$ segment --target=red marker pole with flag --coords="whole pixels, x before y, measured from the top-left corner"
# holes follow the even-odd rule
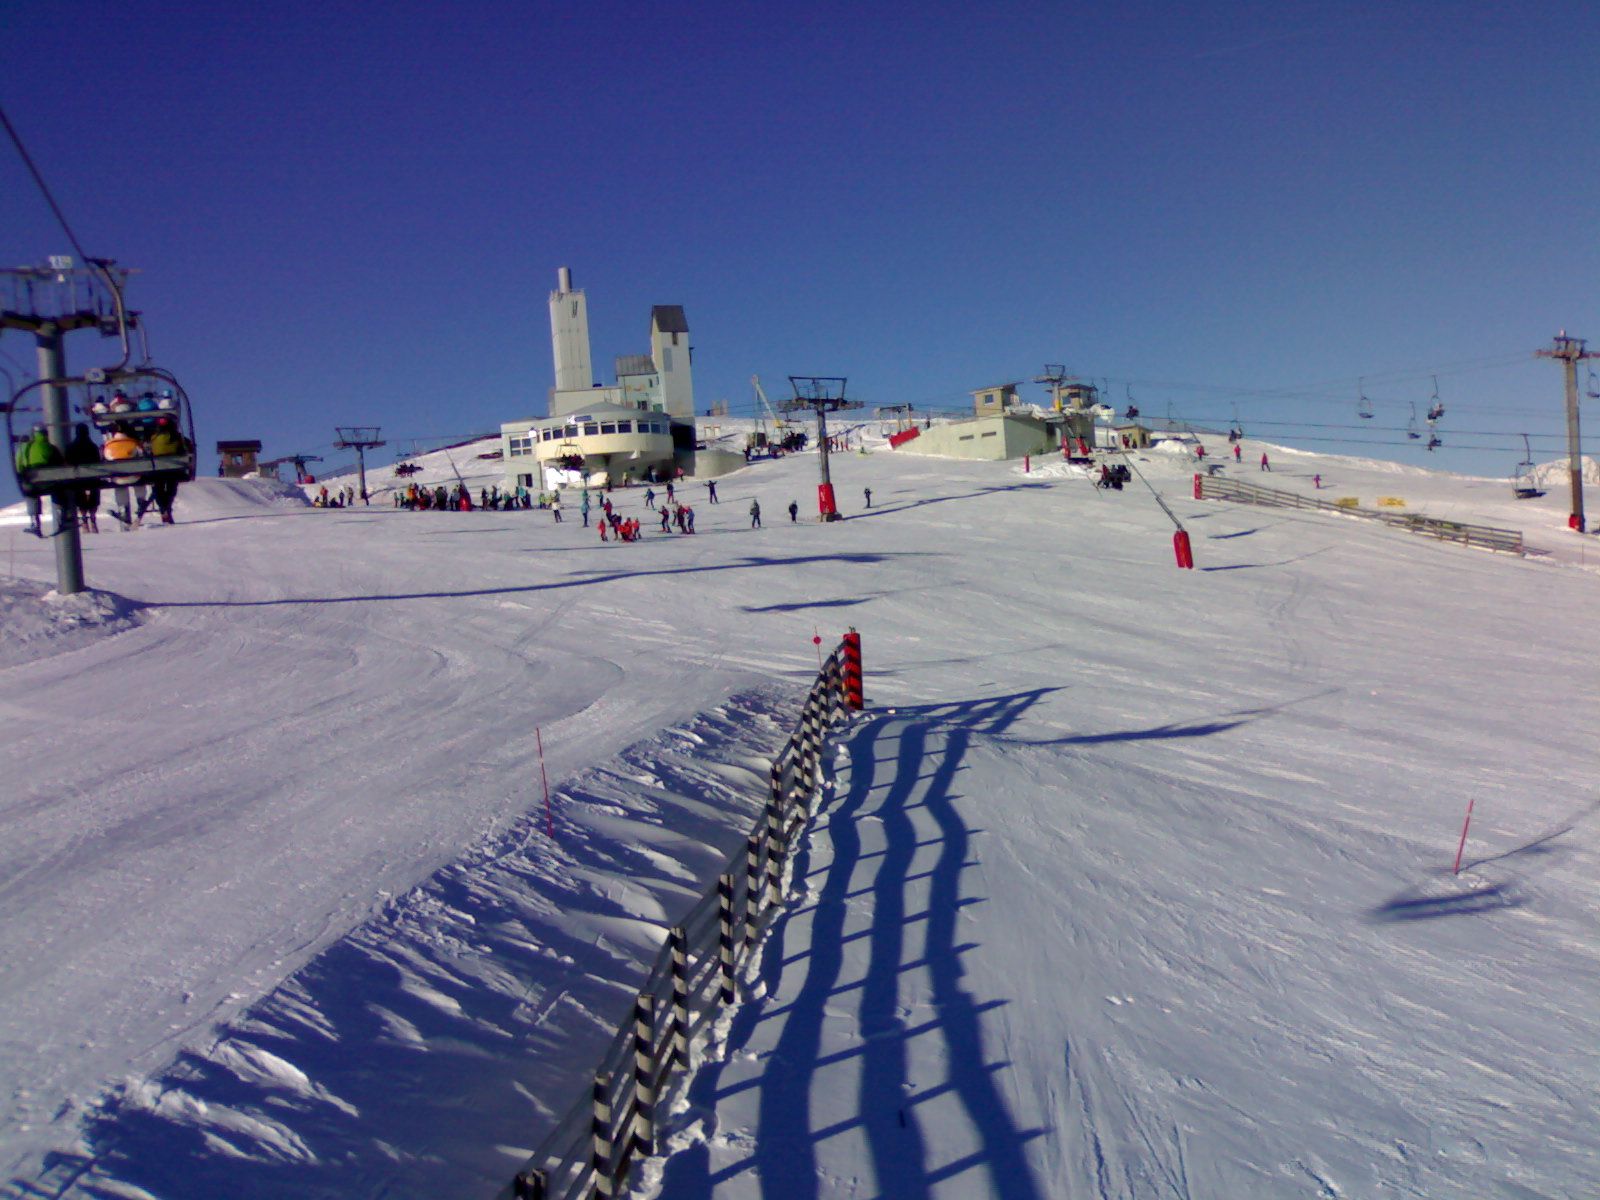
[[[814,627],[814,634],[813,641],[817,653],[819,668],[819,675],[823,668],[823,662],[820,648],[822,641],[818,627]]]
[[[547,836],[552,840],[554,839],[553,820],[548,782],[542,745],[542,732],[536,725],[536,735],[547,820]]]

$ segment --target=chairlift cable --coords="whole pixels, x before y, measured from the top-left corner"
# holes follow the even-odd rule
[[[0,120],[13,144],[72,246],[83,262],[87,263],[91,261],[68,222],[64,213],[51,192],[43,177],[2,107],[0,105]]]
[[[120,370],[127,365],[131,354],[127,333],[127,315],[120,287],[103,260],[93,258],[86,253],[34,161],[1,105],[0,121],[14,146],[80,260],[97,272],[112,294],[116,307],[124,357],[115,369]]]
[[[1132,472],[1148,489],[1158,505],[1174,524],[1177,530],[1181,532],[1184,528],[1181,522],[1159,493],[1133,464],[1131,454],[1122,451],[1121,456]]]

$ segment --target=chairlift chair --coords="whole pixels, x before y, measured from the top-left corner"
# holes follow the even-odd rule
[[[1521,499],[1538,498],[1546,493],[1538,487],[1535,472],[1535,466],[1531,457],[1528,435],[1522,433],[1525,449],[1525,456],[1523,461],[1517,464],[1513,478],[1513,490],[1514,498]]]
[[[1433,379],[1433,391],[1430,398],[1430,406],[1427,416],[1427,420],[1430,426],[1434,425],[1443,414],[1445,410],[1439,395],[1436,375]]]
[[[1440,438],[1436,435],[1430,435],[1426,448],[1430,452],[1439,447],[1443,444]]]
[[[559,468],[569,471],[582,471],[585,465],[579,444],[568,435],[557,447],[555,462]]]
[[[183,483],[195,479],[197,457],[189,397],[175,376],[160,367],[148,366],[91,371],[84,377],[48,381],[66,391],[66,422],[53,427],[45,419],[43,379],[18,389],[5,409],[7,435],[15,448],[37,427],[45,428],[53,445],[62,451],[72,439],[75,424],[89,424],[103,441],[116,437],[118,444],[136,447],[128,457],[84,463],[21,468],[11,459],[18,489],[25,497],[70,500],[80,491],[103,486],[123,487],[164,482]],[[149,448],[149,441],[165,419],[174,423],[186,449],[176,455],[154,455]]]
[[[1406,432],[1408,439],[1417,440],[1422,437],[1418,428],[1418,425],[1415,402],[1411,402],[1411,413]]]
[[[1372,402],[1366,395],[1364,391],[1364,379],[1358,379],[1358,390],[1357,413],[1358,417],[1364,419],[1372,419],[1374,415],[1374,407]]]
[[[1587,376],[1586,393],[1588,398],[1593,399],[1600,400],[1600,378],[1597,378],[1596,374],[1593,368],[1587,368]]]

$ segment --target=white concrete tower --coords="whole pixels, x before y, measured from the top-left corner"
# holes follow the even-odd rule
[[[550,294],[550,311],[555,373],[555,391],[589,390],[595,383],[592,372],[585,292],[572,289],[570,269],[562,266],[558,271],[558,289]]]
[[[682,305],[658,305],[653,307],[651,321],[651,356],[659,372],[664,410],[671,416],[690,418],[694,415],[691,354],[687,321]]]

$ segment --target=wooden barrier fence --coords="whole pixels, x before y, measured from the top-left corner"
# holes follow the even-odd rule
[[[1485,549],[1522,555],[1525,551],[1522,531],[1476,525],[1409,514],[1373,510],[1336,502],[1220,476],[1196,474],[1194,495],[1196,499],[1220,499],[1271,507],[1305,509],[1373,520],[1417,534]]]
[[[585,1200],[618,1195],[634,1158],[655,1153],[658,1124],[657,1107],[674,1076],[689,1066],[691,1042],[736,998],[736,976],[784,899],[784,871],[797,840],[813,813],[825,774],[825,735],[853,709],[861,708],[859,636],[854,631],[826,661],[806,697],[796,729],[770,767],[766,808],[747,836],[744,847],[729,859],[714,886],[672,927],[633,1004],[598,1063],[590,1092],[573,1104],[499,1196],[499,1200]]]

